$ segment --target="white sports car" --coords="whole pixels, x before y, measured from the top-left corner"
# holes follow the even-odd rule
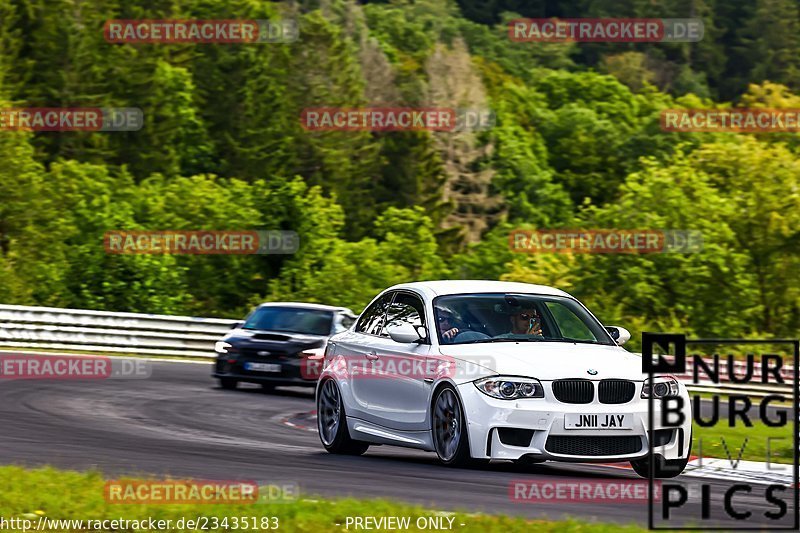
[[[348,331],[333,336],[327,346],[324,365],[316,390],[319,435],[324,446],[330,453],[363,454],[371,444],[386,444],[435,451],[443,464],[455,465],[500,459],[531,463],[546,461],[589,462],[630,462],[636,472],[646,478],[649,472],[648,398],[683,397],[684,415],[681,425],[660,426],[660,401],[654,401],[653,470],[656,477],[674,477],[683,471],[688,461],[691,442],[691,417],[689,397],[684,385],[672,376],[656,376],[651,384],[642,372],[642,359],[619,346],[631,337],[623,327],[604,327],[579,301],[562,291],[545,286],[495,281],[434,281],[396,285],[377,296]]]

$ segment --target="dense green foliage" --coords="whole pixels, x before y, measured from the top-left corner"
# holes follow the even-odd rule
[[[0,133],[0,301],[6,303],[235,317],[257,302],[279,298],[342,304],[359,311],[378,291],[396,282],[441,278],[487,278],[547,283],[567,290],[587,302],[605,323],[618,323],[632,330],[680,330],[703,335],[798,335],[800,327],[800,145],[796,134],[668,133],[659,128],[659,112],[666,108],[729,105],[800,108],[800,48],[797,6],[788,0],[661,2],[491,2],[430,0],[359,4],[346,0],[283,4],[254,0],[96,0],[0,0],[0,106],[133,106],[145,111],[144,129],[125,133]],[[706,24],[706,40],[695,44],[550,44],[510,42],[503,21],[520,16],[690,16],[690,10]],[[252,229],[293,229],[301,235],[300,251],[293,256],[232,256],[108,255],[103,249],[103,232],[115,229]],[[603,255],[520,254],[509,251],[508,232],[514,228],[687,228],[704,232],[704,251],[692,254]],[[410,132],[316,132],[303,130],[299,118],[304,107],[368,105],[482,107],[496,111],[497,126],[481,133]],[[101,30],[106,19],[263,19],[288,17],[299,20],[300,38],[291,44],[209,45],[108,44]]]

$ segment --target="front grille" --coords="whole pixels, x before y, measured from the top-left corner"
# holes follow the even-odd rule
[[[580,379],[574,379],[570,380],[560,380],[554,381],[552,387],[554,395],[558,401],[563,403],[582,404],[587,404],[592,402],[594,398],[594,385],[590,380]]]
[[[606,404],[621,404],[629,402],[633,399],[635,392],[635,384],[629,380],[610,379],[600,380],[598,388],[599,402]]]
[[[577,456],[610,456],[625,455],[640,452],[642,448],[641,437],[637,436],[549,436],[545,445],[545,449],[552,453]]]

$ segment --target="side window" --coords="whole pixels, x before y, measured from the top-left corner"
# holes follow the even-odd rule
[[[388,337],[387,328],[392,327],[396,327],[405,324],[414,326],[421,325],[425,325],[423,303],[417,296],[402,292],[397,294],[394,300],[388,308],[386,326],[380,336]]]
[[[388,305],[394,293],[386,293],[366,309],[360,316],[356,330],[358,332],[374,335],[379,335],[383,328],[383,322]]]
[[[548,309],[552,314],[561,332],[562,336],[578,340],[596,341],[597,339],[585,323],[568,308],[560,303],[554,302],[547,302],[546,305]]]

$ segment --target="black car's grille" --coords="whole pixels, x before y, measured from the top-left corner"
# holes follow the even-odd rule
[[[642,448],[641,437],[637,436],[549,436],[545,445],[545,449],[552,453],[577,456],[610,456],[625,455],[640,452]]]
[[[590,380],[580,379],[573,379],[571,380],[560,380],[554,381],[552,386],[553,392],[557,400],[564,403],[583,404],[591,403],[594,398],[594,385]]]
[[[253,362],[277,362],[284,361],[288,359],[294,359],[298,357],[298,355],[285,352],[286,351],[251,349],[243,349],[241,352],[240,359]]]
[[[627,380],[610,379],[600,380],[598,388],[599,398],[600,403],[609,404],[620,404],[629,402],[633,399],[635,392],[635,384]]]

